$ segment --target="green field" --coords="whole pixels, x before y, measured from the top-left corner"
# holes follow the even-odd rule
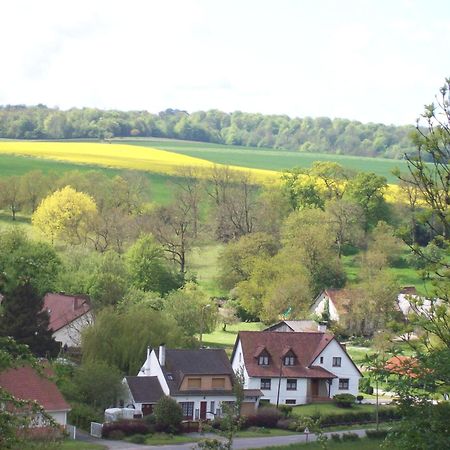
[[[379,450],[383,441],[378,439],[372,439],[365,438],[354,441],[339,442],[329,441],[327,443],[327,449],[332,450]],[[303,450],[318,450],[323,449],[322,445],[318,443],[309,443],[307,444],[293,444],[286,446],[278,446],[264,447],[264,450]]]
[[[311,167],[312,163],[319,160],[337,162],[345,167],[359,171],[373,172],[386,177],[389,183],[398,183],[397,178],[392,174],[392,170],[397,167],[406,172],[406,162],[398,160],[327,154],[318,154],[268,149],[260,149],[236,146],[230,146],[198,142],[170,140],[144,139],[127,140],[119,142],[134,145],[150,147],[171,151],[189,156],[205,159],[216,163],[260,169],[277,170],[289,169],[298,166],[306,168]]]

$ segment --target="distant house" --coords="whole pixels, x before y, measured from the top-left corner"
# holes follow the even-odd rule
[[[124,406],[132,406],[144,415],[150,414],[158,400],[165,394],[173,398],[182,406],[184,420],[199,420],[212,419],[222,413],[222,404],[236,400],[233,390],[233,371],[224,349],[201,349],[197,350],[175,349],[168,349],[163,345],[157,351],[148,349],[147,358],[137,376],[124,378],[124,383],[126,387],[127,395],[124,401]],[[245,396],[243,411],[254,411],[261,392],[258,390],[246,391]]]
[[[397,355],[392,357],[387,361],[385,365],[385,369],[390,372],[400,375],[405,375],[411,378],[417,378],[418,374],[415,372],[418,366],[418,362],[415,358],[408,356],[401,355]]]
[[[70,406],[65,400],[55,383],[48,378],[53,374],[48,366],[43,369],[44,375],[40,375],[31,366],[21,366],[23,367],[13,368],[0,372],[0,386],[6,390],[16,398],[22,400],[30,400],[35,401],[40,404],[43,408],[60,426],[65,427],[67,424],[67,413],[71,410]],[[44,424],[38,417],[33,422],[38,427]]]
[[[62,346],[73,347],[79,347],[81,343],[81,333],[84,328],[93,322],[93,316],[90,303],[89,298],[85,296],[73,296],[60,293],[47,293],[44,298],[44,309],[48,311],[49,315],[49,329],[53,330],[53,336],[57,342],[61,342]]]
[[[349,292],[345,289],[326,289],[319,294],[315,299],[310,308],[310,313],[321,317],[325,311],[329,310],[329,316],[330,320],[338,322],[349,312],[350,304]]]
[[[415,286],[405,286],[400,292],[397,298],[397,307],[401,312],[406,319],[411,315],[422,315],[426,316],[431,314],[433,306],[437,306],[443,303],[440,299],[431,299],[420,296],[417,292]]]
[[[349,393],[357,395],[361,373],[345,350],[331,334],[319,332],[296,332],[240,331],[237,337],[231,358],[231,363],[234,370],[243,369],[246,389],[260,389],[263,394],[259,402],[269,402],[273,404],[302,404],[329,400],[337,393]]]
[[[262,331],[287,332],[310,332],[319,331],[324,332],[326,328],[320,325],[314,320],[284,320],[272,325]]]

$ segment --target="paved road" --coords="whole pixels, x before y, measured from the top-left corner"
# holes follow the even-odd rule
[[[271,446],[280,446],[298,443],[305,443],[307,438],[303,433],[298,435],[278,436],[272,436],[253,438],[236,438],[233,443],[233,449],[262,449]],[[195,447],[195,443],[155,446],[133,444],[123,441],[118,441],[99,439],[91,437],[85,434],[82,434],[77,437],[84,441],[95,443],[103,445],[112,450],[191,450]],[[359,430],[348,430],[357,434],[361,437],[365,437],[365,429]],[[315,434],[308,435],[308,441],[312,442],[316,440]],[[340,431],[335,433],[343,434],[347,431]],[[329,438],[332,433],[325,433]]]

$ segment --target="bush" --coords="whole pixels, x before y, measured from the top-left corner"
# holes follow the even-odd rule
[[[343,408],[351,408],[355,402],[355,396],[351,394],[338,394],[333,397],[334,402],[337,406]]]
[[[344,442],[351,441],[355,441],[359,440],[359,438],[358,434],[349,432],[350,433],[343,433],[342,436],[342,441]]]
[[[359,403],[360,405],[361,403],[364,398],[364,396],[362,395],[358,395],[357,397],[356,395],[356,399]]]
[[[276,428],[286,430],[291,430],[291,429],[295,430],[296,423],[295,420],[294,420],[287,418],[282,418],[277,422],[276,427]]]
[[[146,440],[146,436],[142,434],[135,434],[128,438],[127,441],[128,441],[135,444],[144,444]]]
[[[335,442],[341,442],[341,438],[340,434],[336,433],[332,433],[331,435],[331,439]]]
[[[149,428],[147,424],[143,420],[139,419],[133,419],[129,420],[122,420],[114,422],[104,424],[102,431],[102,437],[106,438],[111,437],[111,434],[117,431],[122,432],[124,436],[130,436],[136,434],[146,434],[149,432]]]
[[[382,439],[386,438],[389,432],[389,430],[385,429],[380,429],[378,430],[366,430],[366,436],[371,439]]]
[[[290,416],[292,412],[293,408],[291,405],[287,405],[283,404],[284,405],[279,405],[278,410],[286,417],[290,417]]]
[[[253,414],[246,417],[245,426],[248,427],[254,426],[258,427],[275,428],[278,422],[282,418],[282,413],[277,409],[273,407],[263,407],[256,412],[256,414]]]
[[[93,422],[103,423],[103,415],[97,410],[91,406],[80,403],[71,403],[71,410],[68,415],[68,421],[73,425],[85,430],[90,430],[90,423]]]
[[[108,435],[109,439],[116,440],[123,440],[125,436],[125,434],[120,430],[114,430]]]
[[[158,431],[164,431],[170,433],[179,433],[181,429],[181,424],[183,417],[182,409],[180,405],[173,399],[167,396],[163,396],[156,404],[154,410],[154,414]]]
[[[372,395],[374,391],[373,387],[370,384],[370,380],[366,377],[362,377],[359,381],[359,391],[365,393],[369,395]]]

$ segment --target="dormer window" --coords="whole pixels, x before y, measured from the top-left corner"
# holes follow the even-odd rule
[[[295,357],[292,355],[288,355],[284,357],[283,364],[286,366],[294,366],[295,364]]]
[[[258,358],[258,365],[264,366],[269,365],[269,356],[266,354],[261,354]]]

